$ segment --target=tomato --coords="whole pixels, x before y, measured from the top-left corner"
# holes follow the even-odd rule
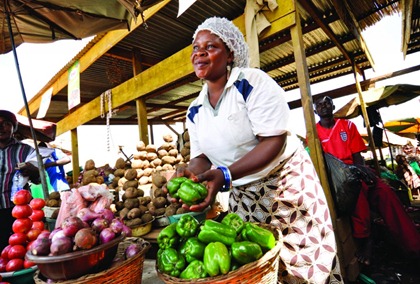
[[[45,215],[44,211],[41,209],[34,209],[33,208],[32,213],[29,217],[32,221],[42,221]]]
[[[20,244],[21,245],[26,245],[26,244],[28,240],[26,234],[22,233],[13,233],[9,238],[9,245],[11,245],[11,246]]]
[[[24,261],[23,259],[11,259],[13,260],[9,260],[6,266],[6,271],[9,272],[15,271],[23,269]]]
[[[41,230],[37,228],[32,228],[26,235],[28,240],[31,241],[36,240],[36,239],[39,235],[41,232]]]
[[[20,245],[13,245],[8,252],[8,259],[10,260],[19,258],[20,259],[24,259],[25,257],[26,252],[26,248],[24,246]]]
[[[31,246],[34,241],[29,241],[26,246],[26,249],[27,251],[30,250]]]
[[[35,264],[35,263],[25,259],[24,262],[24,268],[26,269],[31,267],[37,264]]]
[[[20,205],[29,204],[32,198],[30,191],[22,189],[23,190],[18,191],[13,198],[13,203],[16,205]]]
[[[46,203],[44,199],[40,198],[35,198],[31,200],[29,204],[32,208],[32,209],[36,210],[40,210],[44,208],[42,207],[45,207]]]
[[[27,204],[23,204],[25,205],[16,205],[12,210],[12,216],[17,219],[30,217],[33,212],[32,208]]]
[[[7,271],[6,270],[6,267],[8,260],[9,259],[1,258],[0,259],[0,273],[3,272]]]
[[[12,246],[11,245],[7,245],[2,251],[1,254],[1,258],[6,259],[8,259],[8,252]]]
[[[45,229],[45,225],[44,222],[40,221],[33,221],[32,229],[38,229],[42,231]]]
[[[12,227],[13,232],[16,233],[22,233],[26,234],[32,228],[33,222],[31,219],[27,218],[23,218],[19,219],[16,219],[13,224]]]

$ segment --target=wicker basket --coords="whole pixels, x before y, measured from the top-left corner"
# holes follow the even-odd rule
[[[166,283],[175,284],[197,283],[204,284],[210,284],[253,283],[276,284],[278,277],[279,255],[282,244],[280,231],[275,227],[271,225],[257,223],[258,226],[268,229],[273,232],[278,241],[275,247],[263,255],[263,257],[258,260],[242,266],[239,269],[232,271],[225,275],[195,279],[180,279],[160,272],[156,266],[157,273],[160,279]]]
[[[71,284],[75,283],[79,284],[84,283],[89,284],[126,283],[128,284],[141,283],[142,280],[143,266],[145,255],[151,246],[149,242],[145,241],[141,238],[127,237],[119,244],[115,260],[123,258],[125,250],[130,244],[137,243],[141,245],[143,249],[137,255],[101,272],[93,274],[88,274],[78,278],[64,281],[58,281],[54,282],[48,281],[37,271],[34,276],[34,280],[36,284],[49,284],[53,283],[62,284]]]

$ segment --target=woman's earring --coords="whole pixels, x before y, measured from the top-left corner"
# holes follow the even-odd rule
[[[226,66],[227,72],[227,79],[229,79],[231,71],[231,66],[229,65]]]

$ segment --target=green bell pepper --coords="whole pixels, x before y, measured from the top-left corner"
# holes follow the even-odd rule
[[[238,214],[231,212],[232,213],[228,213],[222,220],[221,223],[222,223],[231,227],[235,230],[238,235],[241,231],[243,227],[245,222],[242,219]]]
[[[243,265],[254,261],[262,257],[263,253],[261,248],[257,243],[248,241],[244,241],[240,242],[235,242],[231,245],[232,257],[239,263]]]
[[[204,252],[203,261],[206,272],[211,276],[216,276],[222,274],[226,274],[229,272],[231,264],[231,258],[229,254],[228,248],[223,243],[219,242],[212,242],[207,245]]]
[[[188,179],[184,182],[181,185],[177,192],[179,197],[182,201],[184,203],[190,206],[194,204],[198,204],[206,198],[208,193],[207,189],[203,184],[194,182],[193,181]]]
[[[180,218],[176,224],[176,231],[181,238],[186,238],[190,237],[195,236],[199,228],[199,222],[193,216],[188,214],[183,214]]]
[[[173,248],[167,248],[158,253],[157,264],[159,270],[164,273],[175,277],[178,277],[185,268],[186,266],[185,258],[175,249]]]
[[[176,230],[177,222],[169,225],[162,230],[159,234],[157,238],[157,242],[160,249],[164,249],[172,247],[173,248],[177,246],[179,242],[179,235],[178,235]]]
[[[192,237],[190,238],[189,238],[183,243],[179,249],[179,252],[183,255],[184,255],[187,262],[190,263],[195,260],[202,260],[204,253],[204,252],[206,245],[200,241],[199,241],[197,237]]]
[[[274,235],[270,230],[260,227],[257,225],[250,222],[245,222],[244,228],[242,229],[241,234],[243,240],[247,240],[253,242],[254,242],[261,246],[262,249],[268,250],[272,249],[276,245],[276,241]]]
[[[182,279],[193,279],[204,278],[208,276],[208,275],[205,269],[204,264],[201,260],[195,260],[188,264],[188,266],[181,272],[180,277]]]
[[[187,177],[177,177],[173,178],[167,182],[166,187],[168,191],[169,194],[174,198],[178,199],[179,197],[177,192],[179,189],[182,183],[189,179],[185,178]]]
[[[235,243],[236,233],[234,229],[224,224],[209,219],[204,221],[204,225],[202,226],[198,235],[198,239],[203,243],[220,242],[226,245],[231,245],[234,241]]]

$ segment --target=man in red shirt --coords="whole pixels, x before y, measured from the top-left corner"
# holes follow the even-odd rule
[[[377,176],[374,185],[370,187],[363,181],[358,199],[351,217],[354,238],[358,243],[360,248],[357,254],[358,259],[361,263],[370,264],[370,260],[372,249],[370,209],[374,210],[379,213],[383,219],[386,226],[395,240],[400,244],[405,251],[411,255],[420,256],[420,234],[416,229],[414,224],[403,208],[402,204],[393,190]],[[337,119],[333,117],[334,106],[331,98],[326,96],[316,100],[314,106],[316,115],[317,113],[321,120],[316,124],[319,140],[320,140],[324,151],[338,158],[347,164],[364,166],[364,159],[360,153],[367,149],[354,123],[345,119]]]

